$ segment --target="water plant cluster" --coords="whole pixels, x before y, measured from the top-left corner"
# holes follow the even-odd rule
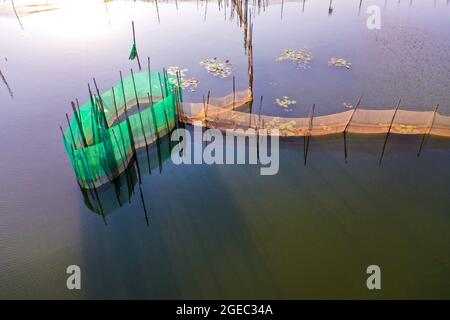
[[[231,66],[230,60],[226,59],[227,60],[222,60],[215,57],[216,58],[210,58],[200,61],[200,64],[204,66],[208,73],[209,73],[214,76],[220,77],[221,78],[225,78],[229,77],[232,73],[232,64]]]
[[[277,60],[275,61],[287,61],[285,60],[292,61],[298,68],[305,69],[310,68],[310,66],[309,65],[312,59],[312,53],[308,49],[304,48],[299,50],[289,49],[285,49],[283,53],[275,59]]]
[[[276,97],[275,102],[279,107],[283,108],[287,111],[291,111],[290,108],[291,105],[294,105],[298,102],[295,100],[291,100],[288,96],[284,96],[280,99],[281,98],[277,98]]]
[[[350,69],[352,65],[350,62],[343,58],[336,58],[332,57],[328,63],[328,64],[337,67],[344,67],[348,69]]]
[[[193,92],[196,90],[199,84],[200,83],[198,79],[192,78],[187,78],[186,74],[189,70],[185,68],[181,69],[177,66],[171,66],[167,69],[167,73],[172,76],[176,77],[178,73],[180,78],[182,89],[187,89]],[[177,80],[176,78],[172,78],[174,79],[170,79],[171,83],[175,85]]]

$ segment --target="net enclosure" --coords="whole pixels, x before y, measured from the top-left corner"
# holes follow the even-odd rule
[[[271,116],[239,111],[242,106],[249,103],[252,99],[250,90],[244,90],[219,98],[211,99],[209,103],[184,103],[181,118],[182,122],[191,123],[196,122],[206,127],[215,128],[223,130],[230,129],[266,129],[273,134],[278,130],[278,135],[288,137],[313,136],[321,136],[341,133],[376,134],[389,133],[414,135],[427,134],[445,137],[450,137],[450,116],[440,114],[436,108],[430,111],[415,111],[392,108],[374,110],[370,109],[357,108],[333,114],[317,116],[310,113],[309,117],[300,118]]]
[[[432,111],[413,111],[396,108],[380,110],[372,110],[357,108],[334,114],[317,116],[312,112],[309,117],[299,118],[288,118],[264,115],[239,110],[253,101],[251,89],[233,92],[223,97],[212,97],[205,101],[198,103],[183,102],[180,79],[163,72],[141,72],[124,77],[119,83],[109,90],[100,94],[97,89],[94,95],[90,90],[90,100],[82,106],[73,106],[74,114],[63,134],[65,147],[72,163],[78,182],[82,188],[91,189],[113,180],[125,171],[139,148],[146,147],[148,157],[148,146],[167,134],[180,123],[194,124],[222,130],[233,129],[252,129],[253,134],[257,134],[259,129],[266,129],[269,134],[287,137],[320,136],[342,133],[375,134],[389,133],[413,135],[430,135],[450,137],[450,117],[437,112],[437,108]]]
[[[165,73],[155,72],[141,72],[124,77],[119,83],[106,92],[94,94],[90,91],[90,100],[82,106],[73,106],[74,114],[63,134],[64,143],[80,186],[84,188],[92,188],[114,179],[124,171],[138,148],[144,147],[156,141],[175,127],[177,110],[182,98],[178,86],[178,79]]]

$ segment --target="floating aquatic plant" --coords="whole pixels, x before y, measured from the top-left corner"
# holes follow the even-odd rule
[[[291,61],[298,67],[302,69],[306,69],[309,68],[309,65],[312,59],[312,54],[308,49],[304,48],[303,49],[297,50],[289,49],[285,49],[283,53],[275,59],[277,60],[275,61],[283,61],[287,60]]]
[[[278,117],[274,117],[272,120],[267,123],[266,128],[271,130],[276,129],[280,130],[279,131],[281,136],[294,136],[298,135],[302,133],[302,128],[298,126],[298,123],[294,120],[282,123],[282,119]]]
[[[348,69],[350,69],[352,65],[350,62],[345,59],[341,58],[331,58],[328,64],[331,65],[338,67],[344,67]]]
[[[292,135],[295,133],[297,125],[296,121],[292,120],[288,122],[283,124],[279,125],[279,130],[284,131],[282,132],[286,135]]]
[[[217,58],[208,58],[210,59],[205,59],[201,61],[200,62],[201,66],[202,64],[210,74],[223,78],[229,77],[232,73],[232,69],[231,64],[229,60],[221,60]]]
[[[401,124],[394,127],[400,132],[405,134],[410,133],[414,133],[416,131],[417,127],[412,125],[407,125]]]
[[[198,87],[199,83],[198,79],[192,78],[187,78],[186,75],[188,69],[184,68],[185,69],[181,69],[177,66],[171,66],[167,69],[167,73],[172,76],[176,77],[178,72],[180,78],[182,89],[189,89],[192,93]],[[169,81],[173,84],[178,84],[175,82],[179,81],[175,78],[171,78]]]
[[[345,102],[344,101],[343,106],[348,109],[353,109],[354,107],[354,106]]]
[[[284,108],[287,111],[292,111],[289,109],[291,105],[295,105],[297,102],[296,100],[292,100],[288,97],[284,95],[282,99],[278,98],[275,99],[275,103],[280,107]]]

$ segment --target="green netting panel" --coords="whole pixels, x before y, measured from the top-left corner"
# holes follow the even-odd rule
[[[112,180],[125,170],[136,149],[144,146],[155,141],[160,137],[166,134],[175,126],[177,107],[181,94],[178,88],[176,78],[157,72],[143,72],[128,76],[111,89],[97,96],[93,94],[87,103],[80,107],[71,120],[69,126],[64,133],[64,142],[78,180],[81,186],[85,188],[91,188]]]

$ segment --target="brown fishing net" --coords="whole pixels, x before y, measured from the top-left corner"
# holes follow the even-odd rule
[[[320,116],[313,116],[302,118],[290,118],[262,115],[237,110],[249,103],[252,99],[251,93],[248,89],[220,98],[213,98],[203,103],[184,103],[181,118],[182,122],[193,123],[199,120],[204,127],[222,129],[267,129],[275,135],[274,129],[279,129],[279,135],[291,137],[308,135],[315,136],[329,135],[346,132],[364,134],[374,134],[387,133],[390,129],[390,133],[415,135],[420,134],[429,134],[439,136],[450,137],[450,116],[446,116],[434,111],[414,111],[398,109],[380,110],[371,110],[359,108],[333,114]]]

